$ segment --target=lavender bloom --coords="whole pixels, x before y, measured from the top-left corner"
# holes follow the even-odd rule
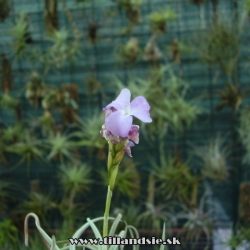
[[[148,103],[144,97],[140,96],[136,97],[130,104],[131,92],[127,89],[123,89],[115,101],[106,106],[104,110],[106,116],[105,123],[106,128],[114,134],[122,137],[126,138],[132,126],[132,122],[133,120],[132,116],[134,116],[140,120],[147,123],[152,122],[152,120],[149,113],[150,107]]]
[[[139,143],[139,125],[132,125],[132,115],[144,122],[151,122],[152,120],[149,113],[150,107],[148,103],[144,97],[140,96],[136,97],[130,104],[130,98],[131,94],[128,89],[123,89],[120,94],[115,101],[108,105],[104,108],[105,118],[105,123],[102,127],[101,134],[107,141],[110,141],[114,144],[118,144],[120,141],[125,139],[124,144],[124,149],[127,154],[132,157],[131,153],[131,149],[134,145]]]

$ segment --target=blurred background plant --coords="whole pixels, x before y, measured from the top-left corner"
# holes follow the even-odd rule
[[[235,229],[237,220],[246,231],[249,224],[249,152],[249,122],[248,59],[249,1],[220,0],[211,2],[202,0],[170,1],[115,0],[111,1],[65,0],[45,1],[41,6],[38,2],[0,0],[0,52],[1,56],[0,83],[1,87],[0,100],[0,224],[11,219],[5,226],[11,237],[17,233],[12,225],[18,229],[17,243],[9,239],[10,245],[2,245],[7,249],[24,249],[19,241],[22,237],[24,215],[32,211],[40,216],[42,225],[59,240],[68,239],[79,225],[84,223],[86,217],[94,218],[103,214],[107,177],[106,173],[107,143],[99,134],[104,121],[104,114],[98,114],[106,105],[112,101],[122,88],[129,88],[133,97],[144,96],[151,106],[150,112],[153,122],[145,125],[135,119],[134,123],[140,125],[140,145],[132,148],[133,159],[125,158],[121,163],[114,193],[113,214],[124,213],[119,229],[127,223],[137,227],[148,236],[160,234],[164,222],[167,227],[167,236],[180,234],[183,240],[182,246],[188,249],[196,248],[203,241],[203,249],[212,249],[212,221],[226,217],[233,221]],[[235,230],[234,246],[247,240],[247,233]],[[43,249],[43,241],[34,235],[31,249]],[[220,203],[224,214],[218,215],[212,211],[212,201]],[[202,196],[208,186],[212,189],[212,197]],[[62,247],[67,241],[57,243]],[[229,135],[219,137],[215,134]]]

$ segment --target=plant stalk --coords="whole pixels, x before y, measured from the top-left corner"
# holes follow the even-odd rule
[[[104,216],[103,231],[103,237],[109,236],[108,235],[108,221],[110,208],[112,196],[112,191],[110,190],[110,186],[108,186],[108,190],[107,194],[106,203]]]

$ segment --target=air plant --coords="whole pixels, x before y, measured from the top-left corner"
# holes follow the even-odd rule
[[[167,28],[166,26],[168,21],[170,21],[176,19],[177,17],[176,13],[170,8],[167,8],[167,9],[154,12],[149,15],[149,17],[151,28],[154,33],[159,34],[165,33],[167,32]]]
[[[74,132],[74,136],[75,136],[80,140],[77,142],[79,146],[85,146],[89,148],[90,150],[97,149],[101,150],[105,149],[106,143],[100,135],[100,128],[103,124],[103,114],[93,114],[93,115],[83,120],[79,117],[77,117],[77,121],[79,122],[78,128],[80,129],[78,131]]]
[[[63,188],[65,195],[67,195],[71,194],[70,201],[72,203],[77,193],[81,193],[86,191],[90,189],[90,185],[93,181],[91,178],[90,173],[91,175],[91,169],[88,165],[84,164],[73,164],[75,165],[70,165],[64,166],[66,165],[61,165],[59,175],[58,173],[58,178],[60,183]]]
[[[75,161],[73,154],[77,148],[77,142],[76,142],[72,140],[73,134],[63,134],[59,132],[57,132],[56,135],[55,135],[47,140],[47,146],[50,150],[50,152],[48,156],[47,157],[48,160],[52,160],[53,158],[58,159],[60,160],[61,164],[63,164],[65,159],[66,158],[70,160]]]
[[[0,101],[0,105],[2,108],[7,109],[11,111],[14,111],[16,115],[16,119],[19,120],[21,119],[21,112],[19,104],[19,99],[15,97],[13,97],[7,92],[6,91],[2,97],[1,97]]]
[[[247,109],[243,109],[240,113],[239,120],[239,125],[238,132],[242,143],[244,147],[246,152],[243,158],[242,162],[245,163],[249,164],[250,162],[250,110],[248,107]]]
[[[226,74],[230,76],[234,72],[239,56],[239,32],[234,28],[229,27],[224,23],[217,21],[213,22],[212,26],[204,36],[204,37],[199,36],[196,41],[200,43],[198,45],[196,42],[194,50],[198,52],[204,62],[211,65],[215,64],[219,65]]]
[[[162,58],[162,53],[159,49],[156,42],[156,38],[153,34],[149,40],[146,45],[144,49],[143,59],[146,61],[152,61],[156,66],[159,59]]]
[[[181,212],[177,215],[177,219],[181,219],[181,220],[185,219],[186,221],[183,226],[183,228],[188,230],[182,236],[182,237],[191,243],[191,249],[195,249],[195,248],[202,233],[205,233],[207,242],[205,249],[206,250],[209,248],[209,241],[211,238],[213,227],[213,219],[211,218],[211,214],[217,211],[217,204],[213,203],[207,201],[206,192],[202,197],[199,204],[197,208],[193,209],[183,206],[183,211]],[[210,208],[206,209],[206,205],[210,205]]]
[[[241,89],[240,91],[240,86],[237,84],[230,83],[225,86],[223,90],[219,91],[219,92],[221,96],[221,100],[217,106],[216,105],[216,110],[221,110],[224,106],[228,106],[231,107],[236,113],[239,109],[240,105],[241,105],[244,98],[245,94]]]
[[[137,39],[133,37],[131,37],[126,44],[122,46],[118,46],[115,51],[115,54],[118,54],[119,60],[123,62],[123,63],[127,65],[127,64],[131,65],[135,64],[138,60],[138,58],[140,51],[139,43]]]
[[[13,46],[14,55],[20,58],[20,57],[25,51],[27,43],[29,43],[31,39],[30,37],[30,33],[28,31],[28,24],[26,15],[22,13],[19,16],[15,23],[16,23],[14,27],[13,28],[9,30],[9,34],[12,36],[13,40]]]
[[[172,199],[182,202],[191,208],[196,207],[197,203],[197,199],[200,177],[193,174],[190,168],[187,164],[180,161],[179,157],[175,156],[176,157],[169,157],[168,159],[163,155],[161,158],[161,162],[159,166],[153,161],[151,160],[155,170],[156,179],[159,187],[159,189],[165,199],[169,200]]]
[[[124,158],[119,167],[120,168],[120,172],[117,176],[116,184],[117,196],[119,195],[123,195],[124,197],[128,197],[132,199],[134,199],[139,195],[140,189],[140,179],[138,171],[136,169],[136,164],[129,158]],[[106,171],[99,171],[103,180],[105,184],[105,186],[108,182],[108,175],[107,177]]]
[[[0,0],[0,22],[3,22],[9,15],[11,8],[10,4],[8,0]]]
[[[10,143],[17,142],[25,138],[23,133],[24,129],[24,124],[20,122],[19,122],[14,125],[10,125],[4,129],[2,129],[3,134],[2,139],[6,142]]]
[[[57,0],[45,0],[45,7],[44,11],[45,17],[45,23],[48,33],[50,33],[50,34],[58,30],[58,21],[57,4]]]
[[[80,44],[78,40],[70,41],[69,40],[69,32],[65,30],[58,30],[60,31],[55,31],[48,39],[48,41],[52,42],[52,45],[45,55],[43,55],[40,59],[42,63],[46,66],[46,71],[52,66],[58,68],[56,69],[61,69],[66,63],[73,64],[78,56],[80,55]]]
[[[2,55],[2,82],[1,86],[3,91],[6,92],[8,92],[13,86],[13,82],[12,69],[10,61],[7,59],[5,54],[3,52]]]
[[[197,146],[193,148],[193,153],[200,159],[201,173],[204,178],[206,178],[210,179],[214,181],[222,181],[227,179],[229,175],[228,173],[227,160],[227,159],[230,154],[229,147],[225,145],[225,139],[222,138],[218,136],[217,137],[211,140],[207,145],[203,146]]]
[[[7,147],[7,151],[21,156],[20,160],[17,164],[17,166],[24,162],[27,163],[28,172],[29,171],[32,160],[37,160],[35,161],[41,162],[43,161],[44,153],[45,153],[43,147],[42,149],[42,144],[41,140],[37,139],[30,133],[26,131],[24,133],[25,135],[22,140],[19,141]]]
[[[29,81],[25,87],[26,90],[25,95],[26,97],[29,101],[32,106],[37,107],[41,105],[41,102],[46,93],[47,89],[46,85],[43,82],[40,76],[35,72],[33,72],[31,76]]]

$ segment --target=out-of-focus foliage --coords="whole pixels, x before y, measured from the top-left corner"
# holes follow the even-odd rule
[[[208,178],[215,181],[222,181],[227,179],[229,174],[228,173],[227,160],[230,153],[229,147],[225,142],[225,138],[222,138],[218,136],[217,137],[211,140],[210,141],[207,145],[203,146],[198,146],[194,147],[192,151],[194,155],[195,155],[199,158],[200,162],[201,172],[203,177]]]
[[[152,31],[156,33],[157,34],[166,33],[167,31],[166,23],[169,21],[170,21],[177,18],[177,14],[170,8],[166,8],[164,11],[164,9],[159,11],[154,12],[149,15],[149,18],[151,26]]]

